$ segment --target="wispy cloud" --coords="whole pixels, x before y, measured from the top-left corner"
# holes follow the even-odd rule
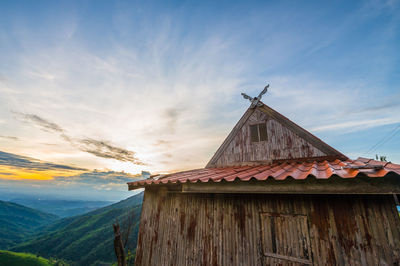
[[[117,198],[122,198],[128,196],[126,183],[129,182],[150,177],[150,173],[144,171],[140,174],[131,174],[124,172],[91,170],[78,167],[41,161],[33,158],[0,151],[0,185],[3,189],[8,187],[14,189],[21,187],[25,187],[24,191],[32,191],[35,187],[39,189],[36,193],[43,193],[41,190],[51,189],[56,194],[62,193],[63,195],[81,193],[85,193],[97,195],[102,192],[110,193]]]
[[[129,162],[133,163],[137,165],[144,165],[144,163],[137,158],[135,152],[118,147],[112,145],[108,142],[103,140],[98,140],[87,138],[85,139],[73,140],[72,143],[78,146],[80,150],[90,153],[96,156],[109,159],[113,159],[124,162]]]
[[[14,176],[14,174],[13,173],[5,172],[0,172],[0,176],[3,176],[1,175],[6,176]]]
[[[39,171],[56,170],[63,170],[82,171],[87,169],[71,166],[40,161],[40,160],[28,157],[10,153],[0,151],[0,165],[9,166],[26,170],[35,170]]]
[[[125,186],[124,188],[126,191],[126,183],[129,182],[140,179],[142,179],[145,177],[141,174],[135,174],[135,175],[123,172],[109,171],[98,171],[96,170],[91,172],[87,172],[77,175],[65,177],[66,176],[59,177],[55,177],[55,181],[62,182],[66,184],[68,183],[73,184],[71,183],[77,184],[104,185],[109,185],[116,184]]]
[[[161,140],[158,140],[154,143],[152,144],[155,146],[170,146],[171,144],[171,142],[169,141],[164,140],[160,139]]]
[[[175,131],[178,121],[179,117],[182,113],[183,110],[178,108],[167,108],[164,112],[164,117],[165,115],[167,128],[171,133],[175,133]]]
[[[383,119],[377,119],[358,121],[350,121],[342,123],[337,123],[321,126],[316,127],[311,129],[312,131],[317,132],[325,131],[340,130],[346,130],[346,132],[349,132],[363,130],[368,128],[381,126],[386,125],[394,124],[395,123],[400,122],[400,118],[399,120],[393,120],[385,118],[381,118]]]
[[[344,133],[355,132],[386,125],[395,124],[400,122],[400,117],[396,114],[400,112],[400,102],[396,100],[400,95],[396,94],[388,96],[384,95],[380,89],[372,85],[357,80],[346,82],[342,82],[340,87],[337,87],[335,83],[323,81],[309,75],[287,77],[283,76],[272,78],[272,87],[268,95],[263,100],[270,105],[304,127],[314,132],[334,132],[338,135]],[[307,82],[307,80],[313,80],[313,82]],[[282,105],[283,102],[287,104]]]
[[[27,114],[16,112],[14,112],[21,120],[27,123],[36,125],[37,126],[41,129],[45,131],[62,133],[65,131],[61,127],[54,123],[44,119],[34,114]]]
[[[13,154],[9,154],[7,157],[22,159],[29,161],[23,164],[20,162],[9,163],[5,165],[0,162],[0,193],[18,191],[21,193],[46,194],[52,194],[58,197],[61,195],[64,197],[71,195],[76,196],[81,199],[86,197],[93,198],[108,198],[121,199],[132,195],[132,193],[127,191],[127,182],[148,178],[151,173],[145,172],[138,174],[131,174],[123,172],[111,171],[100,171],[96,170],[90,171],[87,170],[83,171],[67,171],[63,169],[64,167],[59,168],[60,165],[49,167],[49,165],[37,165],[39,161],[34,159]],[[46,172],[51,174],[46,178],[31,178],[45,175]],[[55,168],[60,170],[46,170]],[[28,176],[28,178],[24,178],[24,174]],[[27,169],[26,164],[30,164]],[[36,164],[32,167],[33,162]],[[11,169],[8,165],[12,165]],[[34,169],[40,169],[39,171]],[[36,172],[39,174],[34,174]]]
[[[77,138],[73,138],[67,135],[67,131],[60,126],[55,123],[45,119],[37,115],[33,114],[28,114],[17,112],[13,112],[21,119],[25,122],[37,126],[42,130],[47,132],[58,133],[62,139],[68,142],[73,146],[77,148],[82,151],[92,154],[98,157],[109,159],[113,159],[119,161],[125,162],[129,162],[133,163],[137,165],[144,165],[144,163],[136,157],[136,153],[132,151],[113,145],[108,141],[104,140],[98,140],[90,138],[85,138],[81,139]]]
[[[8,140],[18,141],[20,139],[18,137],[12,136],[6,136],[0,135],[0,138]]]

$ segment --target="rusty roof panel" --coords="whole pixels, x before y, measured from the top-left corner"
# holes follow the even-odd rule
[[[343,160],[337,159],[330,161],[316,162],[281,162],[268,165],[246,166],[241,166],[221,168],[207,168],[192,170],[165,175],[155,176],[148,179],[128,183],[130,190],[148,185],[184,183],[189,182],[193,183],[198,182],[219,182],[223,180],[231,182],[237,179],[244,181],[248,181],[254,178],[261,181],[270,178],[277,180],[284,180],[290,177],[297,180],[303,180],[312,175],[317,179],[327,179],[334,175],[344,178],[354,178],[359,175],[367,176],[373,178],[386,176],[389,173],[394,173],[400,176],[400,165],[387,162],[383,162],[365,158],[359,158],[356,160]]]

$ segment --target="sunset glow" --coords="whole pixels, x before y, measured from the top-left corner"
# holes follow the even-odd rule
[[[75,177],[75,183],[84,172],[96,175],[95,169],[103,173],[114,172],[129,179],[144,171],[163,173],[204,167],[250,104],[240,96],[241,91],[254,96],[269,82],[270,88],[262,101],[351,158],[385,155],[391,161],[400,162],[400,138],[395,136],[375,148],[375,144],[394,131],[400,122],[399,59],[399,29],[400,13],[398,1],[358,1],[350,3],[290,3],[254,2],[251,6],[238,2],[210,3],[196,2],[177,3],[172,7],[156,2],[137,3],[120,1],[64,2],[38,2],[21,5],[12,0],[0,3],[0,151],[4,153],[0,161],[0,182],[14,180],[29,187],[31,181],[43,180],[42,184],[65,185],[57,177]]]
[[[52,180],[57,176],[61,176],[66,177],[76,175],[84,172],[82,171],[62,171],[48,170],[40,171],[21,169],[4,166],[0,166],[0,179],[17,180]]]

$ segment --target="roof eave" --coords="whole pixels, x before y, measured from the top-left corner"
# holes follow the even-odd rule
[[[183,183],[178,182],[174,183],[158,184],[134,184],[134,182],[128,182],[129,190],[133,190],[141,188],[150,189],[159,189],[162,187],[171,192],[180,193],[235,193],[258,194],[400,194],[400,176],[394,173],[389,173],[383,177],[372,178],[360,173],[353,178],[345,178],[335,175],[324,179],[311,176],[301,180],[292,178],[288,178],[284,180],[276,180],[272,178],[263,181],[259,181],[255,179],[244,181],[237,179],[233,181],[209,182],[203,182],[199,181],[193,183],[189,182]]]

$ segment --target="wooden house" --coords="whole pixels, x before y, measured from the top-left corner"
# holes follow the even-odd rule
[[[269,107],[260,102],[247,110],[220,147],[205,168],[152,177],[145,180],[128,183],[129,190],[145,188],[135,265],[392,265],[400,262],[400,220],[396,205],[396,193],[400,193],[400,165],[361,158],[351,160],[310,133]]]

